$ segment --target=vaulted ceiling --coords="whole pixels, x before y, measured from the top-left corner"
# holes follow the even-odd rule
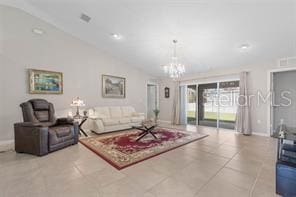
[[[172,52],[172,39],[178,39],[178,55],[180,59],[187,67],[187,73],[200,72],[215,68],[240,66],[275,60],[282,57],[293,56],[296,52],[296,12],[295,1],[291,0],[27,0],[19,1],[15,0],[15,4],[51,23],[71,34],[94,45],[99,49],[106,52],[131,65],[139,68],[155,76],[163,76],[161,65],[169,63]],[[81,13],[86,14],[92,18],[88,24],[80,19]],[[121,40],[114,39],[109,35],[113,33],[123,35]],[[240,48],[244,43],[250,47],[244,50]]]

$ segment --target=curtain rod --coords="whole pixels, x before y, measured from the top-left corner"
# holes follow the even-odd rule
[[[203,79],[207,79],[211,78],[220,77],[232,75],[238,75],[242,72],[247,72],[247,73],[250,71],[242,71],[240,72],[231,73],[222,75],[216,75],[204,77],[200,77],[189,79],[184,80],[180,80],[180,82],[186,82],[196,80]]]

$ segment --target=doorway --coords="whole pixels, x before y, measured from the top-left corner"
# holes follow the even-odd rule
[[[158,109],[158,86],[155,84],[147,84],[147,118],[149,119],[153,119],[155,118],[154,114],[154,110],[157,109]]]
[[[271,135],[272,135],[278,130],[281,124],[283,124],[289,129],[296,130],[296,119],[295,121],[296,113],[296,90],[295,86],[296,82],[296,70],[290,70],[288,71],[273,72],[271,78],[271,83],[273,95],[272,99],[271,112],[271,128],[272,126]]]

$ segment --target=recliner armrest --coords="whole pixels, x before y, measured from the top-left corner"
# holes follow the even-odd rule
[[[17,127],[46,127],[51,126],[47,123],[35,122],[23,122],[19,123],[15,123],[14,125]]]
[[[44,125],[36,123],[29,122],[26,122],[22,123],[18,123],[14,124],[15,147],[16,152],[22,153],[23,152],[37,155],[41,156],[47,154],[48,152],[48,127],[44,127]]]
[[[57,125],[63,125],[68,124],[72,125],[74,123],[74,119],[70,118],[58,118],[57,121]]]

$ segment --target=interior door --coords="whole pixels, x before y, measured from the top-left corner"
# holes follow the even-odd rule
[[[154,112],[153,112],[157,107],[157,87],[156,85],[148,84],[147,87],[147,118],[149,119],[153,119],[154,117]]]

